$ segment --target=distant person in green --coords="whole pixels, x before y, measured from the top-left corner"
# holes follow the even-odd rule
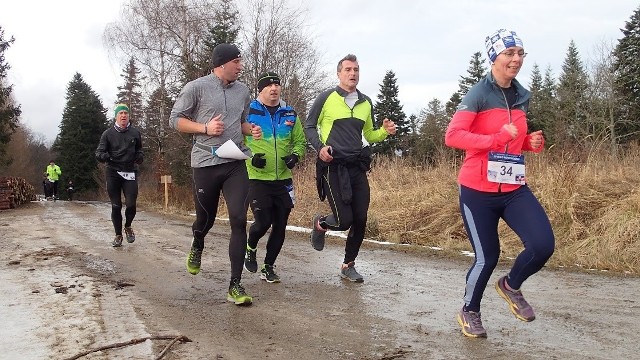
[[[271,227],[271,230],[266,247],[264,262],[260,269],[260,278],[269,283],[280,283],[280,278],[275,272],[275,261],[284,243],[286,227],[291,210],[294,206],[294,189],[291,171],[304,155],[306,142],[301,122],[293,108],[281,100],[281,80],[275,72],[266,72],[259,76],[258,85],[259,96],[251,102],[247,122],[265,129],[262,139],[257,140],[250,136],[245,136],[245,142],[254,154],[252,158],[246,160],[249,182],[247,201],[253,213],[254,221],[249,230],[245,259],[245,270],[255,273],[258,268],[256,256],[258,242]]]
[[[59,166],[55,164],[54,160],[51,160],[48,165],[46,169],[46,173],[48,179],[52,185],[51,197],[55,200],[58,198],[58,182],[61,174],[62,174],[61,170]]]

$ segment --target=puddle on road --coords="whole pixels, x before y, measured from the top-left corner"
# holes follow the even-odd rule
[[[114,262],[109,260],[90,255],[83,256],[83,260],[88,268],[94,270],[103,274],[114,274],[116,271],[116,266]]]

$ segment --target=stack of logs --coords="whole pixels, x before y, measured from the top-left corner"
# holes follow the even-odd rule
[[[0,177],[0,210],[6,210],[36,199],[35,190],[33,186],[25,181],[25,179],[16,177]]]

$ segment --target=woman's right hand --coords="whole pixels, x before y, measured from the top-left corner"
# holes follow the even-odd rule
[[[510,123],[508,124],[503,125],[503,129],[504,129],[511,135],[512,139],[516,138],[518,134],[518,130],[516,126],[514,124]]]

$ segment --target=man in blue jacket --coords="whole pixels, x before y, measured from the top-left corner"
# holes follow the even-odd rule
[[[258,269],[256,257],[258,241],[271,226],[271,232],[267,242],[265,259],[260,271],[260,278],[270,283],[277,283],[281,280],[275,272],[275,261],[283,245],[288,218],[295,201],[291,170],[304,154],[306,141],[301,123],[294,109],[281,100],[281,80],[275,72],[266,72],[259,76],[258,85],[259,97],[251,102],[247,121],[264,129],[262,139],[256,140],[249,136],[245,136],[245,141],[254,154],[246,163],[249,179],[248,201],[254,216],[254,222],[249,230],[245,260],[245,270],[255,273]]]

